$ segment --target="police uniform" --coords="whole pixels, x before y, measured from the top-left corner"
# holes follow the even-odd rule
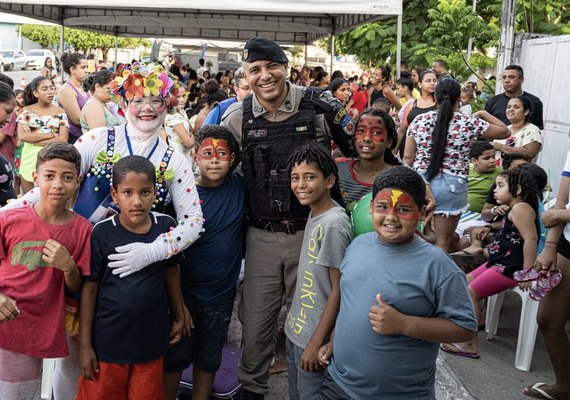
[[[246,239],[245,273],[240,316],[243,325],[242,354],[238,371],[239,379],[243,386],[245,399],[261,399],[269,390],[269,370],[275,346],[277,320],[284,296],[287,307],[291,304],[296,282],[298,262],[309,208],[300,205],[290,188],[287,158],[296,147],[316,141],[330,148],[329,130],[324,117],[306,97],[307,88],[296,86],[286,82],[287,97],[274,113],[266,110],[258,100],[254,93],[224,116],[221,124],[229,129],[242,146],[242,168],[248,187],[249,224]],[[258,60],[273,61],[285,64],[289,62],[278,44],[268,39],[259,37],[249,40],[244,49],[244,61],[250,63]]]

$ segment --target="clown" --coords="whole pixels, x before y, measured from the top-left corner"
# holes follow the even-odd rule
[[[144,156],[155,165],[157,172],[157,197],[153,210],[161,212],[168,201],[172,201],[177,217],[178,225],[160,236],[152,243],[134,243],[116,248],[117,253],[110,256],[109,267],[114,269],[113,273],[125,277],[155,262],[169,257],[183,250],[199,237],[203,222],[200,204],[191,167],[187,159],[160,140],[159,134],[167,112],[175,112],[179,83],[159,65],[149,64],[133,64],[118,71],[111,82],[111,91],[125,114],[127,123],[113,128],[95,128],[79,138],[75,144],[82,157],[82,174],[84,178],[74,209],[94,223],[116,212],[109,195],[112,165],[121,158],[130,155]],[[39,191],[33,189],[22,198],[9,204],[5,209],[24,206],[39,199]]]

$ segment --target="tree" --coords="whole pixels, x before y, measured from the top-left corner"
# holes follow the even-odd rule
[[[100,49],[103,54],[104,61],[106,61],[109,50],[115,46],[115,37],[110,35],[102,34],[90,31],[69,28],[64,29],[64,42],[78,51],[88,54],[91,50]],[[24,24],[21,30],[23,36],[45,47],[55,47],[59,45],[60,35],[60,26],[33,25]],[[120,48],[131,48],[141,46],[146,48],[150,46],[150,41],[143,39],[138,39],[118,37],[117,41]]]

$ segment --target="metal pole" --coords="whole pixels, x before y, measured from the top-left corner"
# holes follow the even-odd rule
[[[329,72],[332,76],[333,70],[333,65],[335,54],[335,47],[334,49],[335,44],[335,40],[334,33],[331,35],[330,46],[330,54],[331,52],[330,59],[330,72]]]
[[[118,51],[118,27],[115,27],[115,47],[114,51],[115,55],[114,56],[114,69],[116,72],[118,61],[117,63]]]
[[[306,43],[305,41],[304,50],[304,65],[307,65],[308,63],[307,59],[308,55],[307,41]]]
[[[471,61],[470,60],[472,49],[473,42],[473,38],[471,37],[470,36],[468,43],[466,58],[467,62]],[[475,12],[476,10],[476,6],[477,0],[473,0],[472,7],[472,11]]]
[[[60,68],[59,75],[60,73],[62,84],[64,80],[64,78],[63,64],[61,61],[61,56],[63,55],[64,49],[64,24],[62,19],[60,27],[60,40],[59,47],[60,59],[59,66]]]
[[[502,72],[506,66],[510,64],[513,56],[515,19],[516,0],[502,0],[501,27],[497,64],[497,77],[502,76]],[[503,92],[502,84],[499,84],[500,79],[497,79],[496,90],[496,94]]]
[[[396,78],[399,79],[400,77],[400,73],[401,53],[402,31],[402,22],[403,18],[401,13],[397,17],[397,44],[396,65]]]

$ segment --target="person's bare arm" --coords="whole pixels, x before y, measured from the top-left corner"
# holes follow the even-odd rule
[[[99,286],[97,282],[85,282],[82,289],[80,304],[79,318],[80,322],[79,339],[79,365],[81,374],[86,380],[94,380],[94,373],[99,373],[99,368],[97,358],[92,345],[92,333]]]
[[[300,366],[304,371],[315,371],[320,369],[319,358],[319,349],[330,336],[335,324],[340,305],[340,273],[339,268],[329,267],[329,277],[331,282],[332,288],[319,322],[314,332],[301,357]]]
[[[178,136],[185,147],[190,149],[194,147],[195,143],[195,140],[193,134],[185,130],[183,123],[172,126],[172,128]]]
[[[398,111],[401,109],[402,105],[392,89],[387,86],[383,88],[383,93],[384,95],[396,109]]]
[[[524,242],[523,245],[523,251],[524,263],[522,267],[526,269],[530,268],[534,265],[536,258],[538,235],[535,224],[535,213],[530,205],[521,202],[514,205],[509,215],[509,218],[518,230]]]
[[[496,142],[492,142],[493,147],[497,150],[503,153],[508,154],[514,154],[512,153],[524,155],[527,159],[532,160],[537,155],[543,145],[539,141],[535,141],[525,145],[521,147],[516,147],[508,146],[504,144]]]
[[[58,93],[58,100],[61,105],[65,111],[67,115],[68,119],[76,125],[80,125],[80,110],[79,106],[77,102],[77,96],[73,89],[64,84],[60,89]]]
[[[417,148],[416,142],[414,138],[412,137],[406,137],[405,147],[403,161],[405,164],[411,167],[413,164],[415,160]]]
[[[173,345],[177,343],[181,340],[183,335],[185,318],[184,305],[181,287],[180,271],[178,266],[171,267],[166,270],[166,288],[171,316],[171,327],[169,344]]]
[[[489,123],[489,127],[487,129],[480,137],[486,139],[505,139],[509,137],[511,133],[507,126],[499,119],[495,117],[488,112],[484,110],[477,111],[473,116],[480,118]]]
[[[99,127],[106,127],[105,111],[101,105],[96,104],[92,102],[88,102],[81,111],[81,116],[82,114],[84,120],[87,124],[89,130]]]

